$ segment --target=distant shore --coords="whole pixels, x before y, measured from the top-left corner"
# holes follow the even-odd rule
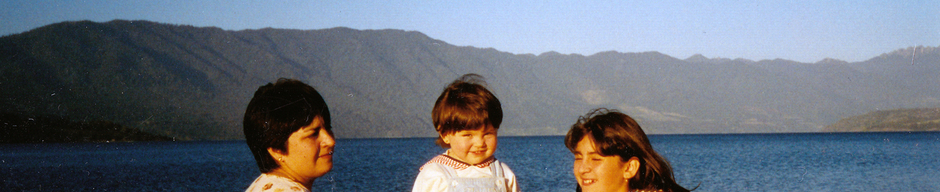
[[[121,125],[110,121],[84,121],[78,122],[59,117],[47,115],[43,116],[33,116],[10,113],[0,114],[0,143],[57,143],[80,142],[121,142],[144,141],[173,141],[174,139],[170,137],[144,132],[138,129]]]
[[[911,131],[915,132],[928,131],[940,131],[940,108],[918,108],[914,109],[905,109],[883,110],[875,111],[862,115],[845,118],[834,124],[826,127],[822,130],[825,132],[898,132]]]

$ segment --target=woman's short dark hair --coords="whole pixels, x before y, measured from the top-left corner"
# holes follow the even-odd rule
[[[594,140],[595,147],[599,154],[606,156],[616,155],[625,162],[634,157],[638,158],[640,166],[635,176],[629,180],[630,189],[674,191],[689,191],[676,183],[671,166],[664,158],[654,151],[645,133],[634,119],[620,112],[603,108],[598,108],[583,116],[579,117],[578,121],[573,125],[565,138],[565,146],[574,153],[578,143],[586,136],[591,136]]]
[[[316,117],[321,117],[323,121],[323,126],[331,134],[330,112],[322,96],[312,87],[297,80],[281,78],[275,83],[262,86],[257,90],[247,107],[244,118],[243,125],[246,142],[254,157],[261,172],[266,173],[279,167],[267,149],[287,150],[287,141],[291,134],[303,127],[310,125]]]
[[[464,130],[471,130],[479,128],[485,125],[491,125],[494,129],[498,129],[501,123],[503,116],[500,101],[485,86],[486,84],[482,76],[473,73],[464,75],[447,86],[436,101],[432,113],[432,120],[436,130],[441,135],[445,135]],[[449,148],[449,144],[443,142],[442,138],[438,136],[436,143],[442,147]]]

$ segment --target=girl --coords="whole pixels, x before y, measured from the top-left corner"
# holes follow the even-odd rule
[[[571,128],[565,138],[565,145],[575,156],[573,171],[579,185],[577,191],[650,191],[683,192],[689,191],[676,183],[669,163],[657,153],[653,149],[645,134],[635,120],[622,113],[601,108],[595,110],[580,118]]]

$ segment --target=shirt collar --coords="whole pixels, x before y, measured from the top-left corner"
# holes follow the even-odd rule
[[[456,170],[462,170],[473,166],[481,168],[486,168],[490,166],[496,159],[493,157],[481,163],[472,165],[459,160],[449,156],[441,154],[435,157],[427,163],[437,163],[445,165],[452,168]]]

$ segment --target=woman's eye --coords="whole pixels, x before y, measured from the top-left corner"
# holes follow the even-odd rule
[[[315,138],[319,136],[320,130],[323,128],[318,128],[312,131],[314,132],[310,134],[310,137]]]

